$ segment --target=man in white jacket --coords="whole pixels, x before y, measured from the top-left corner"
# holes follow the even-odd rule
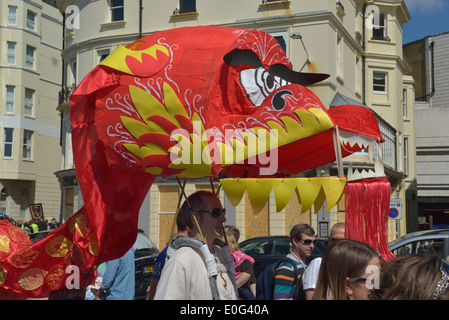
[[[176,251],[170,256],[163,269],[154,300],[208,300],[212,299],[233,300],[238,299],[235,283],[235,277],[232,259],[220,239],[224,231],[223,225],[226,220],[225,212],[219,199],[212,192],[200,191],[191,195],[184,203],[179,211],[177,219],[181,219],[183,223],[189,227],[189,238],[178,238],[175,242]],[[190,245],[183,245],[183,243],[190,243]]]

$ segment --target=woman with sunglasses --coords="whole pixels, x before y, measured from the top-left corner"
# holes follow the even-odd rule
[[[312,300],[368,300],[370,292],[376,285],[371,282],[372,278],[379,275],[380,262],[376,251],[366,244],[358,241],[347,239],[342,239],[334,242],[327,248],[322,259],[318,280],[314,295]]]
[[[188,237],[183,237],[176,239],[173,245],[175,251],[171,255],[163,268],[154,299],[155,300],[208,300],[212,299],[233,300],[237,299],[237,292],[232,257],[224,250],[222,245],[218,245],[219,240],[224,234],[225,212],[219,199],[215,194],[205,191],[200,191],[190,195],[180,208],[177,218],[177,223],[188,226]],[[211,284],[209,277],[211,271],[214,276]]]

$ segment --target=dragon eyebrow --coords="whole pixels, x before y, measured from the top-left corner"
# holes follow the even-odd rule
[[[223,58],[223,60],[228,64],[232,66],[237,66],[247,64],[257,68],[262,67],[263,67],[263,65],[256,53],[248,49],[235,49],[227,53]]]
[[[291,83],[298,84],[305,86],[311,85],[318,82],[322,81],[328,78],[331,75],[319,73],[307,73],[297,72],[292,70],[285,65],[281,64],[275,64],[270,66],[268,72],[273,76],[277,76]]]

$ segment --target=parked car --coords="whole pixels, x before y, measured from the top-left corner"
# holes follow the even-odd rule
[[[407,254],[419,254],[432,253],[436,254],[444,260],[449,256],[449,228],[444,229],[440,229],[419,231],[407,234],[389,243],[389,246],[394,255]]]
[[[159,251],[156,246],[143,232],[139,232],[137,238],[136,242],[134,246],[135,252],[135,300],[144,300],[146,297],[146,291],[150,283],[154,265],[154,262],[158,255]]]
[[[256,279],[262,271],[268,266],[275,262],[280,260],[286,256],[292,249],[291,241],[289,236],[263,236],[261,237],[256,237],[248,239],[240,243],[239,246],[241,251],[254,258],[255,261],[254,266],[254,271]],[[306,262],[308,263],[316,257],[322,257],[328,245],[328,239],[318,238],[317,239],[314,250],[311,256],[307,258]]]

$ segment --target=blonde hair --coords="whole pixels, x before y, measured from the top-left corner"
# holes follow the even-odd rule
[[[239,245],[237,240],[232,232],[228,232],[226,233],[229,247],[230,251],[233,252],[237,250],[239,250]]]

